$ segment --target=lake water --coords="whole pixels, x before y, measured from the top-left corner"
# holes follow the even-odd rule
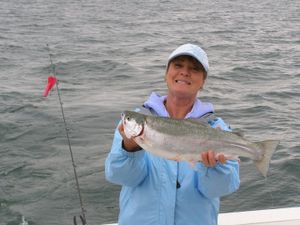
[[[213,102],[218,115],[230,123],[232,127],[241,129],[250,140],[280,139],[281,143],[272,159],[268,176],[265,180],[256,170],[251,161],[243,161],[241,165],[241,188],[235,193],[222,199],[221,212],[227,212],[296,206],[300,206],[300,116],[300,2],[288,0],[248,0],[199,1],[151,0],[144,1],[90,0],[83,1],[69,0],[13,0],[7,1],[1,0],[0,13],[0,153],[0,225],[20,225],[23,216],[29,225],[53,225],[72,224],[72,217],[80,214],[80,206],[57,95],[54,90],[48,98],[41,97],[50,71],[49,54],[46,45],[50,46],[53,61],[56,66],[62,98],[82,194],[88,224],[98,225],[117,221],[119,186],[108,183],[104,176],[104,160],[109,152],[114,130],[120,118],[121,111],[140,105],[153,90],[163,95],[166,90],[164,78],[166,60],[170,52],[181,44],[189,42],[201,45],[208,54],[211,67],[205,89],[198,95],[201,99]]]

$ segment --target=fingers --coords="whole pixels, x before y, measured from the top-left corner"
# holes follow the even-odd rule
[[[221,153],[217,155],[217,161],[221,163],[222,164],[226,163],[226,158],[224,154],[222,153]]]
[[[127,138],[124,131],[124,127],[122,123],[121,123],[118,128],[119,132],[121,135],[124,141],[125,138],[126,140]]]
[[[207,167],[211,167],[215,166],[217,162],[216,163],[215,155],[214,151],[210,150],[209,151],[203,152],[201,153],[201,157],[204,165]]]
[[[124,128],[123,123],[121,123],[118,128],[118,129],[120,133],[123,132],[124,132]]]
[[[223,153],[216,153],[215,151],[209,150],[210,151],[202,152],[201,155],[202,161],[205,166],[208,167],[214,167],[218,162],[222,164],[226,163],[226,158]]]
[[[129,138],[127,138],[126,134],[125,133],[123,124],[121,123],[118,128],[119,132],[121,135],[123,139],[123,140],[128,139],[129,140]]]
[[[118,128],[119,131],[123,139],[122,146],[125,150],[130,151],[136,151],[141,149],[139,145],[135,142],[133,138],[127,138],[124,132],[124,128],[123,124],[120,124]]]

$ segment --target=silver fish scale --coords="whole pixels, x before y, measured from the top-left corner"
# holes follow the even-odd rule
[[[186,136],[198,138],[212,139],[216,141],[225,141],[229,142],[231,141],[238,142],[241,144],[251,144],[241,137],[233,133],[224,131],[217,129],[212,128],[207,124],[202,123],[201,121],[197,121],[192,119],[184,119],[184,120],[168,118],[164,118],[149,116],[145,116],[146,121],[147,125],[158,132],[163,133],[174,136]]]

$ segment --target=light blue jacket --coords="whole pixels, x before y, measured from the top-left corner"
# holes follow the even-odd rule
[[[111,151],[106,159],[105,168],[105,172],[107,180],[116,184],[122,185],[119,202],[120,206],[119,220],[118,225],[217,225],[217,217],[219,210],[220,197],[231,193],[237,190],[239,186],[239,167],[237,161],[229,161],[225,164],[218,164],[212,168],[207,168],[201,163],[196,163],[196,167],[193,169],[189,163],[172,161],[163,159],[143,150],[135,152],[127,152],[122,147],[122,137],[116,129]],[[150,97],[143,105],[147,108],[151,108],[154,112],[160,116],[169,116],[163,104],[165,96],[159,96],[153,93]],[[197,100],[187,118],[198,118],[208,112],[213,111],[212,105]]]

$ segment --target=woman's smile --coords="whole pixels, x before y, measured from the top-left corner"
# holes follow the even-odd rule
[[[191,82],[186,80],[180,79],[175,79],[175,82],[179,84],[191,85]]]

